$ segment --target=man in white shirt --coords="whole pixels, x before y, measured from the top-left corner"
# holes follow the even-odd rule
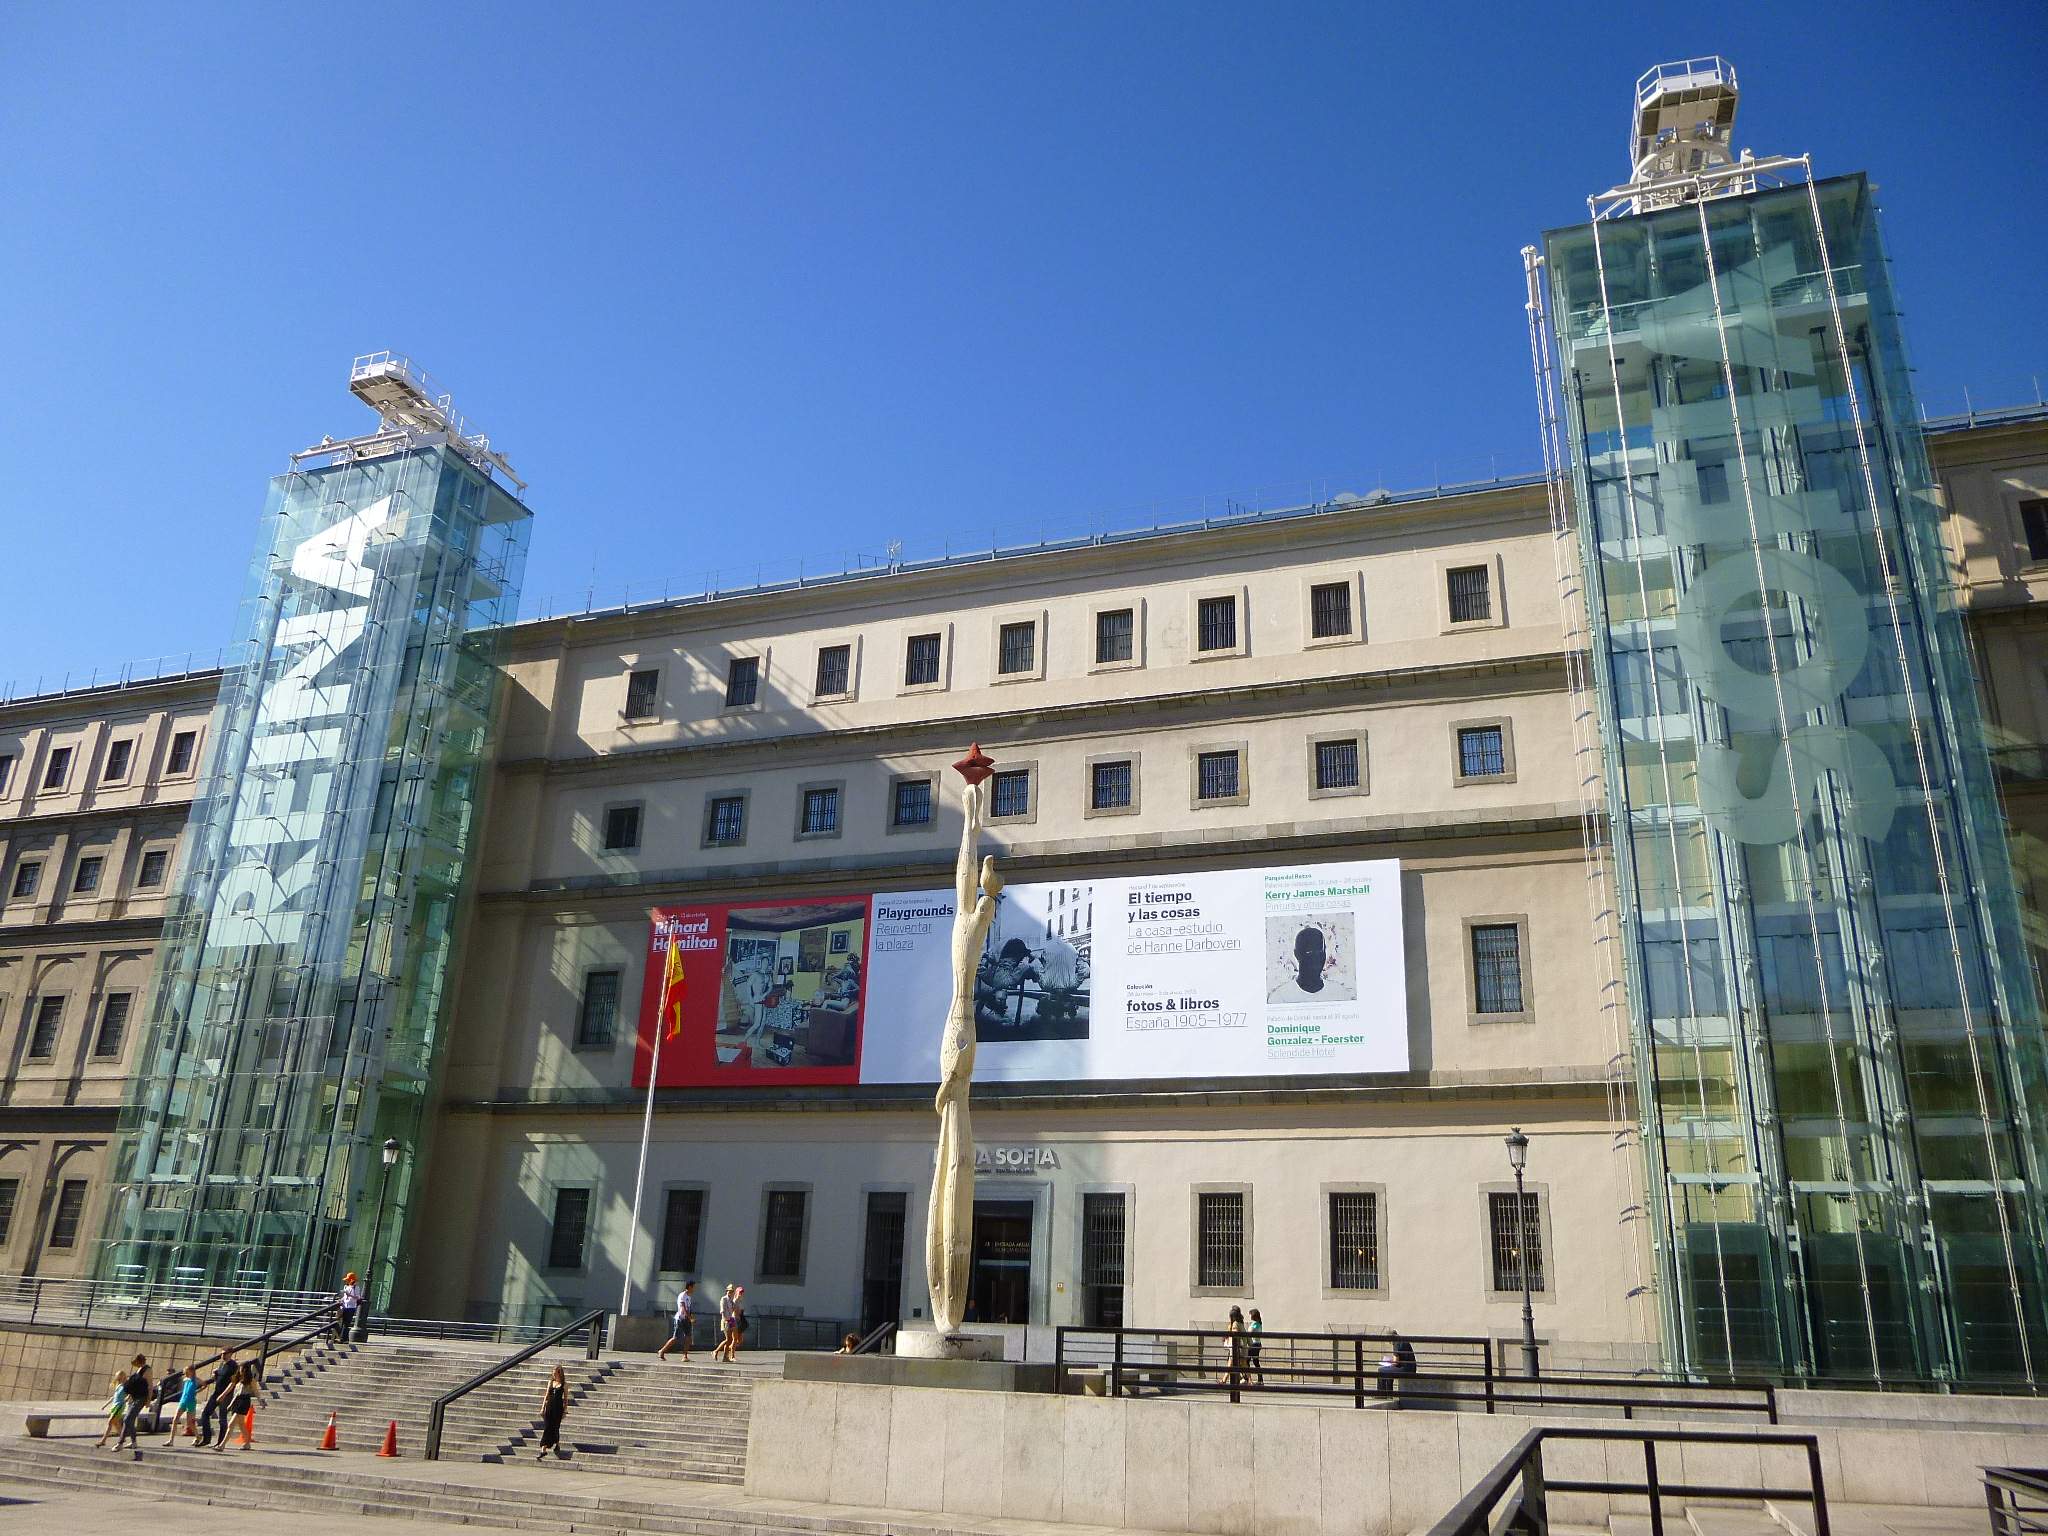
[[[665,1361],[671,1349],[681,1344],[683,1362],[689,1362],[694,1313],[694,1280],[685,1282],[678,1294],[669,1338],[658,1351],[658,1358]]]

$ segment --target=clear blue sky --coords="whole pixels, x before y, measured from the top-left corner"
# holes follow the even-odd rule
[[[1670,7],[1100,4],[246,5],[17,0],[0,11],[0,327],[0,681],[215,645],[228,638],[265,483],[296,447],[373,424],[344,388],[352,355],[391,346],[431,368],[530,481],[537,515],[528,596],[647,594],[703,571],[831,565],[899,538],[910,555],[1077,527],[1133,524],[1206,495],[1272,503],[1295,489],[1398,487],[1531,467],[1537,456],[1516,252],[1542,228],[1583,218],[1585,195],[1623,178],[1631,82],[1650,63],[1715,50],[1735,61],[1745,90],[1738,142],[1878,177],[1923,400],[1934,411],[2030,398],[2048,359],[2048,204],[2041,198],[2040,83],[2048,68],[2048,16],[2039,5],[1720,5],[1681,25]]]

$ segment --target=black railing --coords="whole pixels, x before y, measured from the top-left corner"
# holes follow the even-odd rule
[[[1055,1364],[1060,1391],[1070,1391],[1075,1374],[1100,1374],[1108,1396],[1218,1392],[1239,1403],[1246,1392],[1348,1397],[1356,1407],[1391,1406],[1494,1412],[1540,1409],[1613,1411],[1632,1421],[1638,1414],[1743,1413],[1778,1423],[1777,1388],[1768,1382],[1704,1382],[1620,1373],[1576,1372],[1528,1377],[1503,1371],[1494,1340],[1478,1336],[1294,1333],[1068,1327],[1056,1329]]]
[[[853,1351],[855,1355],[885,1353],[884,1345],[893,1345],[893,1339],[899,1325],[894,1321],[886,1321],[879,1324],[860,1340]],[[894,1353],[892,1347],[888,1352]]]
[[[1547,1500],[1556,1493],[1641,1497],[1647,1499],[1651,1536],[1664,1536],[1663,1499],[1701,1499],[1806,1502],[1814,1510],[1814,1536],[1831,1536],[1817,1436],[1768,1431],[1617,1430],[1576,1427],[1542,1427],[1529,1432],[1456,1506],[1433,1526],[1428,1536],[1544,1536],[1551,1527]],[[1804,1451],[1808,1485],[1769,1486],[1759,1479],[1756,1485],[1672,1482],[1660,1475],[1657,1446],[1694,1444],[1786,1448]],[[1545,1472],[1544,1447],[1567,1441],[1641,1444],[1644,1462],[1643,1482],[1555,1477]]]
[[[1986,1467],[1983,1474],[1992,1536],[2040,1536],[2048,1531],[2048,1470]]]
[[[429,1409],[424,1454],[426,1460],[438,1459],[446,1413],[451,1404],[550,1347],[580,1332],[587,1332],[586,1358],[598,1359],[602,1349],[606,1320],[610,1315],[605,1309],[597,1309],[568,1323],[530,1344],[436,1399]]]

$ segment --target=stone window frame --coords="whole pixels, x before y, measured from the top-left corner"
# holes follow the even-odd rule
[[[705,793],[699,820],[700,850],[711,850],[740,848],[746,845],[751,825],[751,787],[737,787],[722,789],[709,789]],[[741,802],[741,832],[737,840],[719,841],[711,839],[713,802],[737,798]]]
[[[2025,514],[2028,506],[2039,505],[2043,507],[2043,516],[2048,518],[2048,496],[2008,490],[2009,513],[2018,568],[2022,571],[2031,571],[2048,566],[2048,555],[2036,557],[2031,552]]]
[[[1306,743],[1307,765],[1307,797],[1311,800],[1367,796],[1370,792],[1369,731],[1361,726],[1353,729],[1310,733]],[[1352,742],[1356,745],[1358,780],[1357,785],[1322,788],[1318,782],[1318,749],[1323,743]]]
[[[1240,583],[1193,588],[1188,593],[1188,636],[1190,662],[1207,662],[1247,657],[1250,653],[1249,639],[1250,628],[1249,585]],[[1235,646],[1205,651],[1200,648],[1200,614],[1203,601],[1231,597],[1235,604]]]
[[[902,664],[898,672],[897,696],[908,696],[949,691],[954,653],[954,623],[949,620],[934,628],[917,627],[904,633],[901,655]],[[912,639],[935,633],[939,639],[939,664],[936,678],[932,682],[912,684],[907,681],[909,646]]]
[[[1538,1238],[1543,1265],[1544,1288],[1531,1287],[1530,1296],[1534,1305],[1556,1302],[1558,1295],[1557,1251],[1553,1239],[1551,1187],[1547,1181],[1528,1180],[1525,1176],[1522,1193],[1538,1197]],[[1479,1188],[1478,1213],[1481,1239],[1482,1281],[1486,1301],[1520,1303],[1523,1293],[1518,1286],[1505,1292],[1493,1287],[1493,1240],[1490,1195],[1517,1193],[1513,1179],[1483,1182]]]
[[[811,1232],[816,1206],[814,1184],[808,1181],[782,1180],[762,1184],[756,1243],[754,1247],[754,1271],[756,1284],[804,1286],[812,1253]],[[798,1192],[804,1196],[803,1217],[799,1233],[797,1266],[794,1274],[769,1276],[765,1265],[772,1194]]]
[[[51,743],[43,761],[38,794],[66,793],[77,758],[77,742]]]
[[[769,693],[772,647],[729,646],[722,650],[724,665],[718,676],[719,700],[719,715],[738,715],[764,710]],[[735,661],[753,658],[757,665],[755,697],[751,703],[739,704],[728,703],[732,665]]]
[[[1146,635],[1147,601],[1142,595],[1128,598],[1110,598],[1092,603],[1088,610],[1087,651],[1090,661],[1087,672],[1093,674],[1143,669],[1146,665]],[[1096,659],[1100,616],[1104,614],[1127,610],[1132,613],[1132,654],[1131,659],[1105,662]]]
[[[941,788],[941,770],[890,774],[886,808],[887,834],[930,834],[940,827],[942,809]],[[920,781],[930,784],[930,818],[920,823],[900,823],[896,818],[898,789],[900,785]],[[844,804],[842,799],[840,822],[844,822]]]
[[[857,632],[850,635],[823,640],[815,647],[813,661],[810,704],[814,706],[855,701],[859,697],[861,669],[863,658],[863,636]],[[817,668],[825,651],[842,646],[848,650],[846,688],[841,692],[826,694],[817,692]]]
[[[1529,918],[1525,912],[1465,916],[1461,920],[1460,935],[1462,963],[1465,980],[1467,1026],[1486,1026],[1532,1022],[1536,1001]],[[1480,926],[1503,926],[1514,925],[1518,932],[1522,1008],[1518,1011],[1499,1013],[1480,1013],[1477,1008],[1478,992],[1472,930]]]
[[[1249,752],[1248,739],[1201,742],[1190,744],[1188,751],[1190,809],[1194,811],[1247,806],[1251,796]],[[1200,795],[1200,762],[1203,755],[1225,752],[1233,752],[1237,757],[1238,791],[1235,795],[1205,798]]]
[[[1124,1278],[1122,1287],[1127,1302],[1135,1289],[1138,1186],[1133,1183],[1094,1181],[1073,1185],[1070,1217],[1068,1222],[1073,1259],[1071,1315],[1077,1324],[1082,1320],[1085,1306],[1085,1273],[1082,1261],[1086,1243],[1086,1195],[1122,1195],[1124,1204]]]
[[[133,889],[138,892],[155,891],[167,889],[170,883],[176,846],[176,839],[154,839],[141,844],[136,851],[136,875]],[[150,856],[162,854],[163,862],[161,877],[153,884],[144,884],[142,877]]]
[[[133,782],[138,761],[137,749],[142,742],[141,732],[133,734],[110,738],[107,743],[105,756],[99,782],[104,785],[126,785]],[[117,776],[111,772],[114,748],[125,744],[128,750],[127,759]]]
[[[592,964],[583,966],[570,1035],[570,1047],[573,1052],[604,1054],[614,1051],[619,1043],[626,1014],[626,968],[622,962]],[[610,1038],[602,1042],[584,1040],[584,1025],[589,999],[590,982],[593,976],[606,973],[615,974],[619,981],[614,1001]]]
[[[1506,627],[1508,622],[1503,556],[1497,549],[1474,554],[1438,557],[1435,565],[1440,632],[1446,634]],[[1489,572],[1489,616],[1483,619],[1453,620],[1450,611],[1449,574],[1452,570],[1469,568],[1483,565]]]
[[[1362,570],[1353,569],[1336,572],[1304,573],[1299,581],[1304,651],[1365,644],[1364,579]],[[1350,629],[1344,635],[1317,637],[1313,629],[1313,593],[1317,587],[1343,584],[1350,588]]]
[[[161,778],[167,780],[197,778],[201,768],[205,743],[205,730],[203,725],[194,725],[189,727],[172,729],[165,741],[165,768]],[[191,755],[186,768],[174,770],[170,765],[178,738],[188,734],[192,739]]]
[[[991,617],[990,638],[990,684],[997,686],[1045,680],[1049,631],[1049,611],[1042,607],[1035,609],[1020,609],[997,613]],[[1000,671],[1002,633],[1006,627],[1027,623],[1034,626],[1033,668],[1008,673]]]
[[[686,1279],[701,1279],[702,1264],[711,1217],[711,1184],[703,1180],[678,1179],[665,1181],[660,1185],[661,1205],[661,1228],[653,1236],[655,1271],[657,1276],[679,1275]],[[695,1190],[700,1193],[696,1239],[698,1265],[693,1269],[673,1270],[662,1267],[666,1246],[669,1197],[673,1191]],[[703,1298],[698,1297],[698,1311],[703,1311]],[[673,1304],[671,1300],[669,1316],[673,1317]]]
[[[48,853],[48,849],[36,849],[34,857],[21,857],[17,859],[7,885],[7,901],[34,901],[40,890]],[[20,889],[24,871],[34,871],[26,890]]]
[[[5,798],[12,787],[15,770],[21,761],[17,743],[10,742],[8,745],[14,750],[0,751],[0,798]]]
[[[94,844],[79,850],[72,864],[72,882],[66,893],[67,897],[87,897],[103,898],[114,893],[106,890],[108,852],[105,845]],[[91,871],[91,885],[84,884],[89,867]]]
[[[585,1273],[588,1268],[592,1246],[593,1229],[598,1209],[596,1185],[584,1182],[566,1182],[550,1186],[552,1198],[547,1213],[545,1250],[536,1268],[542,1273],[560,1275]],[[565,1192],[581,1190],[586,1196],[583,1238],[577,1263],[573,1266],[553,1264],[556,1227],[560,1212],[560,1198]]]
[[[23,1061],[28,1062],[45,1062],[54,1060],[63,1039],[70,993],[36,991],[31,996],[26,1016],[23,1044]],[[33,1049],[45,1002],[51,1000],[56,1001],[55,1020],[48,1050],[38,1053]]]
[[[1517,781],[1518,771],[1512,715],[1500,715],[1452,720],[1449,724],[1450,743],[1453,762],[1453,787],[1513,783]],[[1498,727],[1501,733],[1503,770],[1500,774],[1465,775],[1459,734],[1465,730]]]
[[[1084,757],[1083,790],[1083,814],[1085,819],[1139,814],[1142,809],[1142,754],[1135,749],[1094,754]],[[1096,808],[1093,799],[1094,772],[1097,765],[1126,762],[1130,765],[1131,791],[1130,803],[1126,806]]]
[[[998,824],[1007,826],[1035,824],[1037,818],[1041,776],[1037,759],[999,761],[989,781],[990,787],[985,819],[991,825]],[[994,775],[1024,771],[1028,776],[1027,808],[1024,812],[1001,815],[994,813]]]
[[[620,720],[627,724],[641,724],[659,720],[663,668],[659,666],[642,666],[635,662],[627,662],[625,675],[626,683],[626,696],[620,707]],[[644,713],[634,714],[630,709],[633,691],[633,679],[638,675],[652,674],[654,680],[650,702],[652,707]]]
[[[834,840],[842,837],[847,823],[849,808],[845,778],[833,780],[818,780],[799,783],[796,787],[793,839],[799,842]],[[810,792],[831,790],[836,793],[836,812],[834,829],[828,831],[804,831],[806,805]]]
[[[599,817],[598,832],[599,851],[601,855],[626,855],[640,852],[644,848],[647,826],[647,802],[644,798],[611,800],[604,803]],[[633,842],[612,847],[608,842],[612,812],[631,809],[636,812]]]
[[[1389,1204],[1387,1187],[1384,1183],[1349,1181],[1322,1182],[1319,1189],[1320,1243],[1318,1258],[1323,1299],[1327,1301],[1383,1301],[1389,1294]],[[1368,1288],[1342,1288],[1332,1285],[1332,1196],[1340,1194],[1371,1194],[1375,1200],[1375,1225],[1378,1248],[1378,1285]]]
[[[1249,1299],[1254,1297],[1255,1215],[1254,1187],[1250,1182],[1198,1182],[1190,1186],[1189,1294],[1191,1298],[1226,1296]],[[1201,1244],[1200,1199],[1202,1194],[1237,1193],[1243,1197],[1243,1278],[1241,1286],[1206,1286],[1200,1283]]]
[[[87,1048],[89,1059],[100,1062],[118,1061],[135,1038],[135,1006],[140,994],[132,987],[104,990],[97,998]],[[126,1000],[112,1051],[103,1049],[107,1034],[108,1016],[116,998]]]

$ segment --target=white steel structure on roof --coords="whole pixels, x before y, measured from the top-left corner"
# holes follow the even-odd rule
[[[1645,187],[1732,166],[1736,158],[1730,146],[1739,93],[1734,69],[1726,60],[1716,56],[1660,64],[1645,72],[1636,83],[1631,139],[1632,186]],[[1640,194],[1635,211],[1671,205],[1686,200],[1681,190],[1660,188]],[[1738,193],[1752,189],[1736,179],[1720,185],[1721,193]]]

